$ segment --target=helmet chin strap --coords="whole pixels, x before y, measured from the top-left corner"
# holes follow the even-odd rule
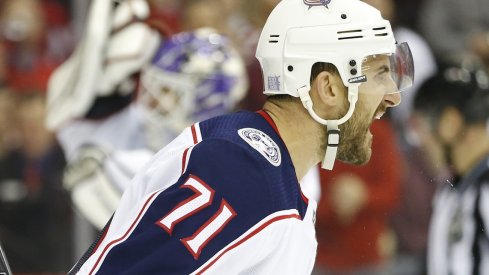
[[[337,120],[327,120],[323,119],[317,115],[313,109],[313,103],[309,93],[310,91],[310,86],[306,85],[298,89],[298,93],[303,105],[307,110],[313,119],[317,122],[327,127],[327,135],[328,133],[327,142],[328,142],[324,159],[322,162],[322,169],[332,170],[333,168],[336,157],[339,144],[340,136],[340,132],[339,125],[343,124],[349,119],[350,119],[354,111],[356,103],[358,99],[358,85],[353,85],[348,88],[348,99],[350,103],[348,111],[341,119]]]

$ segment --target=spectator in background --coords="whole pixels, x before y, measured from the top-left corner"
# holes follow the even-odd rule
[[[44,94],[50,72],[58,65],[71,49],[71,36],[67,28],[69,22],[66,10],[57,0],[5,0],[0,2],[0,164],[0,237],[15,273],[28,272],[62,272],[68,268],[72,258],[71,215],[67,193],[61,187],[61,179],[64,163],[64,158],[52,135],[43,127],[44,113]]]
[[[50,73],[65,59],[72,48],[72,39],[67,28],[68,22],[68,16],[66,10],[60,5],[53,1],[29,0],[6,0],[1,4],[0,21],[0,42],[5,52],[7,66],[6,71],[8,85],[17,91],[30,90],[45,91]]]
[[[486,0],[468,0],[464,1],[452,0],[426,0],[421,12],[420,21],[421,30],[433,49],[436,56],[442,64],[460,64],[468,62],[485,64],[489,68],[489,6]]]
[[[433,202],[433,212],[430,225],[428,253],[428,274],[432,275],[489,274],[488,232],[489,212],[488,204],[489,200],[489,78],[483,70],[471,72],[463,68],[450,68],[427,80],[421,87],[415,99],[415,113],[419,123],[416,128],[422,145],[435,167],[448,167],[452,172],[452,177],[440,174],[439,178],[444,179],[439,182]]]
[[[337,162],[333,171],[320,170],[322,196],[318,205],[316,222],[318,246],[316,265],[314,274],[335,275],[373,275],[388,274],[388,262],[395,250],[395,239],[388,225],[388,220],[399,199],[403,164],[393,129],[388,119],[383,119],[373,122],[371,129],[373,135],[372,154],[371,160],[364,166],[356,167]]]
[[[64,158],[52,135],[43,126],[45,112],[44,99],[40,92],[35,91],[20,97],[16,109],[21,140],[21,147],[7,152],[0,160],[0,238],[9,260],[13,272],[62,272],[69,266],[71,259],[71,213],[67,193],[62,189],[61,181]]]

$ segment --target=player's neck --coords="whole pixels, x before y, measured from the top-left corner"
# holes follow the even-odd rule
[[[285,143],[289,152],[299,180],[308,172],[311,167],[319,163],[322,159],[324,153],[321,149],[325,139],[322,135],[324,131],[323,127],[312,119],[300,103],[288,102],[280,105],[267,101],[263,108],[271,117],[275,123],[281,136]]]

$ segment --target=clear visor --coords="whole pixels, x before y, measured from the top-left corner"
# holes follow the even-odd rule
[[[364,91],[379,94],[389,94],[401,92],[412,86],[414,79],[414,67],[412,55],[408,45],[406,42],[396,45],[396,49],[394,53],[390,54],[378,54],[365,57],[362,62],[362,76],[354,79],[362,83],[362,86],[367,86],[360,90],[360,92]]]

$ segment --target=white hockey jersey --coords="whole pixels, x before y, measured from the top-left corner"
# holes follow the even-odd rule
[[[271,119],[265,112],[253,113],[241,112],[235,114],[214,118],[191,126],[157,154],[143,170],[138,173],[125,193],[115,214],[103,237],[88,255],[79,262],[70,273],[87,274],[300,274],[310,274],[313,268],[317,245],[314,226],[316,202],[308,199],[302,194],[290,156]]]

